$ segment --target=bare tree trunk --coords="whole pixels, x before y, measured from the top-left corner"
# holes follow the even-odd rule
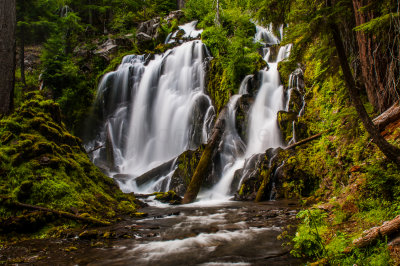
[[[333,22],[331,22],[330,26],[336,48],[344,77],[346,84],[348,90],[353,104],[365,128],[371,137],[373,141],[384,154],[386,157],[394,162],[398,165],[400,165],[400,149],[388,143],[380,133],[378,129],[374,125],[371,119],[366,111],[364,106],[361,100],[360,95],[350,68],[345,50],[340,34],[338,26]],[[328,5],[331,6],[330,0],[328,0]]]
[[[0,115],[8,113],[12,111],[13,105],[13,99],[15,72],[15,41],[16,19],[16,0],[0,0]]]
[[[216,15],[215,22],[217,26],[220,26],[221,25],[220,20],[220,9],[219,0],[216,0]]]
[[[21,81],[24,85],[26,88],[25,70],[25,62],[24,64],[25,55],[24,50],[25,46],[24,33],[23,30],[21,35],[20,42],[20,67],[21,77]]]

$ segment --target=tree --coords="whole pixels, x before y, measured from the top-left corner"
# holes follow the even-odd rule
[[[0,3],[0,114],[5,114],[10,113],[13,107],[13,101],[14,83],[15,75],[14,77],[15,67],[15,41],[16,19],[16,0],[2,0]]]
[[[331,33],[333,38],[340,63],[347,88],[351,97],[352,102],[357,112],[359,117],[363,124],[366,130],[370,135],[373,141],[387,158],[391,160],[400,165],[400,149],[388,143],[380,133],[378,129],[374,125],[365,108],[361,100],[358,89],[348,62],[348,60],[345,49],[342,39],[340,35],[340,31],[336,23],[332,20],[329,20],[329,25],[331,29]],[[331,0],[327,0],[328,7],[332,7]],[[362,90],[366,91],[365,86]]]
[[[24,85],[26,85],[25,78],[25,66],[24,62],[25,56],[25,45],[36,44],[45,41],[55,27],[54,21],[57,19],[55,12],[58,8],[56,1],[34,0],[16,0],[16,16],[17,22],[16,35],[19,54],[19,63],[21,75],[21,80]]]
[[[353,34],[347,34],[339,29],[339,23],[354,15],[352,0],[336,1],[333,5],[331,0],[292,0],[291,9],[287,16],[288,20],[294,25],[289,31],[289,41],[295,42],[295,46],[292,51],[296,59],[300,59],[308,46],[315,40],[321,40],[328,39],[333,40],[333,46],[335,50],[327,49],[331,51],[336,50],[345,83],[353,105],[364,127],[369,134],[372,140],[387,158],[400,165],[400,149],[388,143],[381,135],[378,129],[375,127],[364,106],[360,96],[360,92],[366,92],[365,85],[362,80],[356,82],[349,64],[346,47],[348,51],[351,41],[348,36]],[[336,59],[334,53],[330,52],[324,60],[330,65]],[[327,66],[326,69],[330,69],[331,72],[337,71],[331,66]],[[354,25],[350,24],[345,27],[351,29]],[[347,46],[344,45],[346,40]]]

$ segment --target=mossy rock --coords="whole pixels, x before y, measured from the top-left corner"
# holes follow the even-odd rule
[[[238,101],[237,105],[236,116],[236,128],[239,135],[245,143],[248,139],[247,132],[247,126],[249,123],[250,109],[254,101],[253,97],[249,95],[243,95]]]
[[[279,111],[278,114],[278,124],[284,140],[287,144],[293,137],[293,122],[297,121],[297,113],[293,112]]]
[[[171,179],[170,189],[172,190],[180,196],[184,195],[191,180],[192,176],[193,176],[201,157],[204,150],[204,145],[200,145],[199,149],[194,150],[190,150],[185,152],[178,157],[176,164],[177,164],[177,168],[174,173]]]
[[[177,205],[182,203],[182,198],[179,196],[173,191],[170,191],[166,192],[157,192],[153,194],[157,197],[154,198],[159,201],[164,203],[168,203],[172,205]]]
[[[301,93],[296,89],[291,89],[290,92],[289,99],[289,103],[288,110],[295,113],[299,114],[301,110],[303,103],[303,101]]]
[[[15,113],[0,120],[0,139],[3,143],[0,147],[0,186],[2,196],[10,198],[10,200],[76,214],[85,213],[96,219],[113,219],[116,215],[136,213],[135,199],[133,195],[123,194],[110,178],[104,175],[90,160],[82,146],[80,139],[70,134],[59,119],[61,116],[58,104],[44,98],[38,93],[28,93],[27,99]],[[11,204],[0,204],[0,218],[5,221],[24,221],[30,217],[26,210],[13,208]],[[52,216],[40,225],[43,226],[51,220],[56,220],[60,218]],[[37,114],[33,118],[31,113]],[[13,226],[17,229],[23,227]],[[38,225],[33,228],[38,229]]]

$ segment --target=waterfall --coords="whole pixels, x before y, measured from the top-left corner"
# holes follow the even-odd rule
[[[137,186],[135,179],[150,170],[172,160],[188,149],[194,149],[207,140],[214,112],[211,100],[204,92],[204,74],[205,63],[209,54],[204,44],[199,39],[185,43],[149,60],[143,56],[126,56],[117,71],[105,75],[99,86],[96,102],[97,110],[100,114],[100,120],[105,121],[97,137],[86,146],[91,147],[102,147],[93,153],[93,159],[96,164],[104,167],[112,165],[108,170],[110,175],[118,178],[119,185],[124,192],[133,192],[146,193],[158,190],[163,180],[158,180],[142,186]],[[161,179],[167,179],[171,177],[171,172],[164,174]]]
[[[288,57],[290,53],[291,45],[281,46],[274,60],[272,56],[271,46],[277,46],[280,42],[279,38],[274,35],[272,31],[272,24],[267,29],[260,26],[256,26],[257,32],[254,40],[264,44],[263,55],[264,59],[269,65],[258,73],[261,78],[260,86],[253,105],[250,110],[250,117],[248,127],[248,140],[245,146],[237,132],[235,124],[235,112],[236,104],[241,95],[247,93],[247,84],[251,76],[245,77],[240,87],[239,94],[232,97],[228,105],[227,125],[223,139],[223,147],[221,153],[222,160],[224,165],[219,182],[211,189],[206,191],[202,191],[199,196],[200,200],[221,200],[229,198],[232,192],[231,184],[233,183],[235,172],[245,166],[245,162],[253,156],[260,153],[264,153],[268,148],[273,148],[280,147],[284,145],[277,122],[277,113],[281,110],[285,110],[285,95],[284,88],[280,81],[280,76],[278,70],[278,63]],[[283,33],[283,29],[281,26],[280,30],[281,38]],[[232,189],[237,191],[238,187]]]
[[[210,99],[204,92],[205,63],[210,56],[204,44],[198,40],[192,40],[184,43],[162,54],[150,56],[136,55],[126,56],[116,71],[106,74],[100,83],[94,108],[100,125],[97,136],[85,145],[90,150],[94,150],[91,156],[94,162],[116,180],[124,192],[149,193],[162,190],[168,190],[172,175],[176,167],[176,158],[186,150],[195,149],[201,144],[207,142],[215,115],[215,111]],[[225,130],[219,150],[219,159],[215,171],[220,178],[212,188],[199,194],[199,199],[225,199],[238,189],[234,181],[235,171],[244,168],[248,159],[257,154],[264,153],[268,148],[284,146],[277,123],[277,113],[286,107],[284,90],[278,71],[278,63],[290,54],[291,45],[278,48],[283,32],[283,28],[279,28],[280,36],[274,36],[271,26],[267,28],[257,26],[255,41],[263,44],[263,58],[269,65],[258,73],[259,85],[255,99],[250,109],[247,130],[247,140],[243,141],[237,131],[236,122],[236,108],[242,96],[249,93],[248,85],[252,75],[246,76],[242,82],[238,94],[231,97],[227,107]],[[187,39],[196,38],[202,31],[195,28],[197,22],[192,22],[179,27]],[[152,171],[150,180],[142,177],[155,169],[160,169],[155,178]],[[175,42],[176,32],[167,37],[166,43]]]

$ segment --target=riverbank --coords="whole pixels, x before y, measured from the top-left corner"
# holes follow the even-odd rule
[[[299,207],[294,201],[272,201],[259,203],[247,202],[231,202],[198,203],[174,206],[158,203],[154,206],[149,206],[142,209],[148,216],[140,218],[125,218],[114,225],[89,229],[81,231],[64,231],[59,238],[29,240],[16,242],[2,247],[0,261],[7,264],[20,263],[28,263],[38,265],[58,264],[63,265],[126,265],[134,263],[136,265],[147,265],[157,263],[164,265],[184,265],[195,264],[210,265],[230,263],[236,263],[240,265],[298,265],[301,261],[289,255],[290,247],[282,246],[283,241],[276,238],[290,225],[296,224],[296,217]]]

